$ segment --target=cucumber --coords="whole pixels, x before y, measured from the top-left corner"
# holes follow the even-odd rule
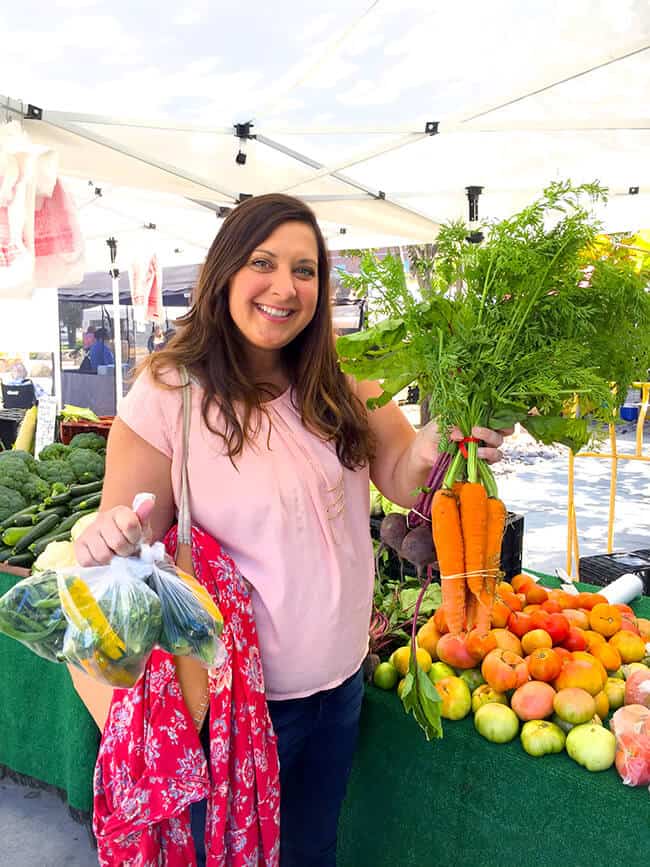
[[[43,519],[37,524],[28,530],[15,545],[15,553],[19,554],[27,550],[30,545],[53,531],[60,521],[60,515],[56,514],[51,514]]]
[[[84,496],[84,497],[73,499],[69,502],[69,508],[73,509],[76,511],[98,508],[101,502],[101,492],[99,492]]]
[[[23,527],[13,526],[15,527],[10,527],[5,530],[2,535],[2,541],[4,545],[12,548],[21,541],[24,536],[29,533],[30,529],[29,527]]]
[[[53,494],[46,498],[44,502],[46,506],[56,506],[67,503],[70,500],[71,496],[70,490],[61,493]]]
[[[30,514],[15,516],[11,526],[19,527],[32,526],[33,524],[34,515]]]
[[[66,530],[70,530],[79,519],[85,515],[94,513],[96,509],[84,510],[76,511],[71,515],[65,518],[58,526],[58,531],[63,532]]]
[[[39,525],[43,520],[55,515],[60,519],[68,515],[69,510],[67,506],[54,506],[34,515],[33,520],[33,525]]]
[[[63,532],[55,532],[41,538],[30,546],[30,551],[33,553],[34,557],[38,557],[47,547],[51,542],[66,541],[70,541],[70,531],[68,530]]]
[[[26,553],[16,554],[8,558],[7,565],[24,567],[28,567],[32,565],[34,561],[34,555],[30,552],[24,552]]]
[[[94,482],[83,484],[75,484],[70,487],[70,494],[73,499],[102,491],[103,481]]]

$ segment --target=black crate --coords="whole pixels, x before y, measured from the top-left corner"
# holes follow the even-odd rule
[[[524,529],[524,516],[508,512],[501,556],[501,568],[504,573],[504,580],[509,580],[521,572]],[[400,572],[400,561],[393,551],[389,551],[389,557],[387,569],[389,575],[397,580],[401,574],[409,576],[416,576],[415,567],[407,561],[403,561]],[[371,534],[375,539],[379,540],[379,529],[382,521],[382,517],[370,517]],[[437,569],[434,574],[434,581],[438,574]]]
[[[597,586],[607,586],[625,573],[638,574],[644,582],[644,595],[650,595],[650,549],[642,549],[631,552],[623,552],[585,557],[579,558],[579,580]]]
[[[22,409],[14,409],[0,408],[0,439],[5,449],[10,449],[15,442],[20,424],[25,414],[26,410]]]

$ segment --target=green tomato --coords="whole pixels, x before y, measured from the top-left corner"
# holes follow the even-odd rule
[[[592,723],[585,723],[574,727],[568,734],[566,740],[566,750],[570,757],[588,770],[594,772],[608,769],[614,763],[616,751],[616,739],[612,732],[600,725]]]
[[[474,725],[478,732],[491,743],[506,743],[514,739],[519,730],[519,719],[513,710],[505,705],[498,703],[491,702],[483,705],[477,710],[474,716]]]
[[[459,672],[458,676],[466,682],[472,694],[478,686],[485,684],[485,681],[479,669],[467,669]]]
[[[389,662],[382,662],[374,669],[373,680],[375,686],[385,690],[390,690],[394,689],[398,682],[399,678],[399,674],[396,668]]]
[[[544,720],[532,720],[526,722],[522,729],[520,737],[523,748],[529,755],[538,757],[553,753],[560,753],[564,748],[566,736],[560,727],[552,722]]]
[[[434,684],[441,679],[448,677],[455,677],[456,673],[452,667],[441,661],[438,661],[433,663],[428,675],[430,679]]]

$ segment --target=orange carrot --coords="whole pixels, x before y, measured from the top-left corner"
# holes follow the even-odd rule
[[[468,574],[467,581],[468,590],[478,599],[482,594],[484,587],[484,571],[486,567],[487,533],[487,493],[483,484],[467,482],[462,487],[460,494],[460,512],[465,554],[465,569]]]
[[[454,635],[463,631],[465,618],[465,577],[450,577],[454,576],[462,576],[465,571],[463,538],[458,503],[453,493],[445,489],[439,489],[434,495],[432,502],[432,528],[434,543],[436,549],[441,577],[442,602],[449,631]]]
[[[504,502],[495,497],[489,497],[487,503],[487,536],[486,565],[487,573],[484,593],[480,599],[482,606],[491,612],[495,596],[498,576],[497,572],[500,567],[501,551],[506,519],[506,508]]]

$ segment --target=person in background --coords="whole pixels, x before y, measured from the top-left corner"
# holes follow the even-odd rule
[[[167,337],[159,323],[153,324],[151,333],[147,342],[147,346],[149,353],[162,349],[165,345],[167,341]]]
[[[113,365],[115,362],[114,356],[112,352],[105,342],[109,336],[104,328],[98,328],[92,336],[92,341],[89,347],[88,354],[88,359],[91,372],[96,373],[99,365]]]

